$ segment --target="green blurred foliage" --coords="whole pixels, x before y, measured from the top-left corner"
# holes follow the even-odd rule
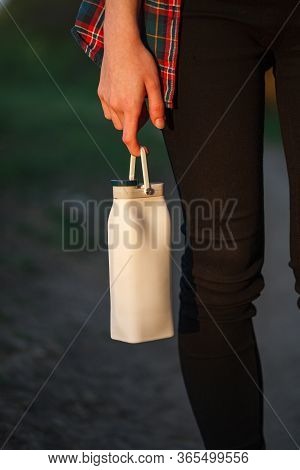
[[[19,23],[31,34],[41,35],[45,38],[53,39],[54,35],[56,40],[58,40],[65,36],[67,30],[72,26],[74,18],[79,7],[81,1],[70,1],[52,0],[47,2],[36,0],[9,0],[9,9],[16,20]]]

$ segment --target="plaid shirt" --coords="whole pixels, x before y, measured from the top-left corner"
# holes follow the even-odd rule
[[[174,107],[174,99],[176,84],[176,65],[178,53],[178,42],[180,18],[182,0],[142,0],[143,4],[142,13],[144,29],[142,29],[141,34],[144,42],[153,53],[158,63],[162,86],[163,96],[166,107],[170,108]],[[102,62],[104,45],[103,25],[105,13],[105,0],[83,0],[80,7],[72,33],[76,41],[88,56],[100,67]]]

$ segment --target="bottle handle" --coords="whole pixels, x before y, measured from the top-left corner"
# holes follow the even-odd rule
[[[147,160],[147,156],[145,148],[142,145],[140,148],[140,157],[136,157],[133,155],[130,156],[129,180],[134,180],[135,178],[135,174],[136,158],[141,158],[142,168],[144,187],[144,191],[146,195],[150,195],[153,194],[153,190],[150,183],[149,176]]]

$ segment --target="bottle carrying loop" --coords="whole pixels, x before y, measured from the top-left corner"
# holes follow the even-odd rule
[[[149,176],[148,168],[146,151],[144,147],[142,145],[140,148],[140,157],[136,157],[135,156],[131,154],[130,159],[129,180],[132,180],[131,181],[135,179],[136,158],[141,158],[142,168],[144,187],[144,191],[146,195],[150,195],[153,194],[153,190],[150,183]]]

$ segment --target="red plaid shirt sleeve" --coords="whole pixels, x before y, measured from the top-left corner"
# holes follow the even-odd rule
[[[176,68],[178,52],[180,17],[182,0],[143,0],[142,7],[143,8],[142,15],[143,20],[141,36],[145,44],[155,57],[158,65],[161,79],[163,96],[166,107],[171,108],[175,107],[176,75]],[[104,49],[104,39],[103,26],[105,14],[105,0],[83,0],[80,6],[74,27],[72,29],[72,33],[76,41],[88,56],[101,68]]]

